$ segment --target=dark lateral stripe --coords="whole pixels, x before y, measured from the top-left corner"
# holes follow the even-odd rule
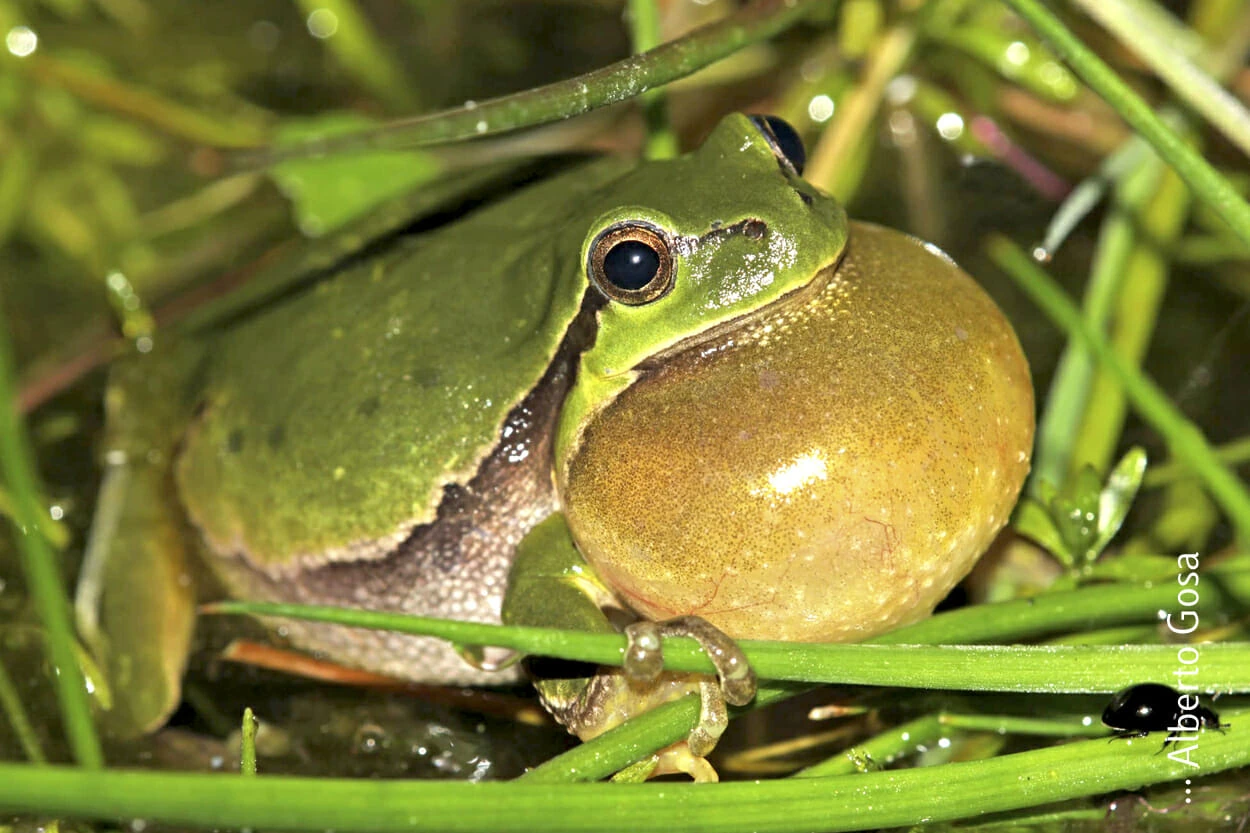
[[[580,356],[593,345],[597,332],[597,313],[607,302],[594,288],[587,287],[578,312],[566,331],[558,348],[542,378],[517,406],[512,409],[503,422],[504,427],[513,422],[517,413],[522,411],[528,414],[528,431],[546,432],[546,436],[534,443],[532,450],[541,451],[545,459],[536,462],[545,474],[554,463],[552,458],[554,434],[564,400],[575,383]],[[447,528],[449,520],[465,511],[462,503],[467,495],[481,495],[491,491],[488,484],[496,475],[501,463],[502,444],[497,441],[495,449],[484,459],[468,482],[447,484],[440,499],[435,520],[415,527],[385,558],[401,558],[415,551],[424,551],[433,545],[430,539]]]

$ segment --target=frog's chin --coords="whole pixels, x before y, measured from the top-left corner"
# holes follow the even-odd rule
[[[801,308],[824,290],[836,273],[844,253],[845,248],[833,261],[816,271],[810,280],[760,308],[715,325],[682,339],[669,347],[645,358],[628,371],[623,371],[634,377],[647,374],[663,367],[677,355],[689,353],[715,354],[735,342],[735,334],[749,331],[763,323],[784,319],[787,312]]]

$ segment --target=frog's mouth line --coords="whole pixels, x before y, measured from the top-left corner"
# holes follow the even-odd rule
[[[851,245],[849,241],[830,263],[818,269],[812,279],[805,284],[783,295],[754,311],[714,325],[693,335],[687,337],[639,362],[629,372],[641,374],[649,374],[662,368],[668,360],[675,356],[698,348],[702,345],[722,339],[725,335],[750,326],[759,321],[776,315],[779,309],[802,305],[823,291],[828,286]]]

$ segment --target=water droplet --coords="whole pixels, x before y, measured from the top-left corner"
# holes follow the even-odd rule
[[[374,755],[384,751],[390,744],[390,738],[387,732],[380,726],[374,723],[365,723],[356,730],[353,739],[353,745],[358,754]]]
[[[809,118],[813,121],[819,123],[823,123],[833,116],[835,109],[835,103],[830,96],[824,94],[815,96],[809,101],[807,110]]]
[[[36,50],[38,43],[38,38],[35,32],[26,26],[14,26],[6,35],[6,47],[11,54],[17,57],[27,57]]]
[[[312,11],[308,16],[306,23],[309,33],[319,39],[325,39],[334,35],[337,31],[339,21],[336,14],[331,10],[324,8],[319,8]]]

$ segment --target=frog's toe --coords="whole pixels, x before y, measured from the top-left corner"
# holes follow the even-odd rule
[[[656,777],[660,775],[686,773],[696,782],[713,783],[718,781],[718,774],[706,758],[699,754],[685,741],[666,748],[658,753],[655,767],[648,777]]]
[[[689,747],[687,742],[683,741],[665,748],[623,769],[614,775],[611,780],[616,783],[640,783],[658,776],[674,774],[687,774],[694,782],[713,783],[719,780],[717,771],[703,756],[694,754]]]
[[[742,706],[754,699],[757,688],[756,677],[745,655],[735,641],[722,631],[703,618],[696,616],[684,616],[661,622],[661,636],[687,636],[696,639],[716,669],[721,691],[725,701],[732,705]]]
[[[623,630],[628,641],[622,669],[629,679],[638,683],[649,683],[657,680],[663,670],[663,653],[661,627],[658,623],[647,620],[642,620],[629,625]]]
[[[688,752],[698,759],[711,752],[728,725],[727,704],[746,705],[756,694],[756,678],[745,656],[735,642],[723,632],[702,618],[695,616],[684,616],[662,622],[641,621],[631,624],[625,629],[628,645],[624,667],[628,678],[640,682],[649,682],[658,679],[663,666],[662,648],[663,638],[686,636],[695,639],[716,668],[718,680],[703,679],[699,685],[701,702],[700,719],[688,736]]]
[[[687,741],[691,754],[701,757],[710,753],[714,748],[728,726],[728,714],[725,697],[720,685],[710,680],[702,680],[700,684],[701,707],[699,721],[689,734]]]

